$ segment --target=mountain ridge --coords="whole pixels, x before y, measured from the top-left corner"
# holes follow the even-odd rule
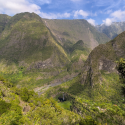
[[[20,43],[21,49],[18,45],[17,48],[20,49],[20,52],[24,52],[26,49],[26,43],[25,41],[25,46],[24,48],[23,45],[24,47],[23,42],[23,41],[27,40],[31,42],[33,43],[31,44],[35,44],[32,42],[33,38],[35,42],[36,40],[36,47],[38,44],[38,42],[41,38],[41,41],[44,41],[44,42],[41,47],[45,44],[47,44],[46,38],[49,42],[51,39],[51,43],[49,43],[48,42],[48,46],[52,46],[50,45],[53,44],[56,46],[54,47],[60,48],[58,50],[63,53],[64,53],[64,56],[68,59],[67,55],[66,54],[62,48],[55,42],[51,35],[42,22],[41,18],[37,15],[36,14],[22,13],[23,14],[18,14],[10,19],[10,21],[6,26],[2,34],[1,35],[1,41],[2,39],[1,44],[6,38],[6,42],[8,40],[10,40],[10,38],[7,39],[7,37],[11,36],[11,41],[9,42],[8,47],[12,47],[12,44],[16,44],[18,42],[19,45]],[[12,37],[14,33],[16,35],[17,32],[17,36],[20,32],[21,34],[22,35],[17,37],[13,38]],[[44,36],[40,38],[40,33],[42,34],[46,34]],[[2,51],[0,52],[4,51],[4,49],[2,46]],[[26,27],[29,27],[27,31]],[[22,40],[22,43],[18,41]],[[4,41],[3,46],[5,45],[5,42]],[[21,53],[20,56],[21,57],[22,58],[24,58],[22,55],[22,57],[21,56]],[[9,36],[9,32],[11,33]],[[9,49],[7,49],[6,54],[8,50]],[[40,27],[36,26],[39,25]],[[49,39],[47,38],[52,37]],[[30,44],[29,48],[31,46]],[[24,22],[27,21],[29,22]],[[8,54],[10,53],[9,51]],[[2,55],[5,57],[3,54]],[[41,26],[41,30],[40,28]],[[43,28],[43,32],[42,30]],[[19,38],[20,36],[20,40]],[[44,40],[43,39],[44,37]],[[39,44],[40,46],[40,43]],[[45,46],[47,47],[46,45]]]

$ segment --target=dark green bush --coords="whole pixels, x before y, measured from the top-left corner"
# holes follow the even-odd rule
[[[86,118],[81,120],[79,124],[80,125],[98,125],[98,124],[92,117],[88,116]]]
[[[117,69],[120,74],[120,79],[122,84],[121,91],[122,89],[122,94],[125,95],[125,59],[121,58],[119,62],[118,63]]]
[[[9,103],[4,102],[6,101],[1,100],[0,103],[0,115],[1,115],[6,112],[8,111],[9,108],[10,110],[11,104]]]
[[[34,94],[34,91],[28,91],[28,89],[26,88],[22,88],[20,91],[19,95],[20,95],[22,100],[27,102]]]

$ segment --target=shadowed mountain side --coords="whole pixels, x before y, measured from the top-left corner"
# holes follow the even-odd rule
[[[69,49],[70,51],[71,62],[70,67],[67,68],[73,71],[74,69],[75,71],[76,72],[81,72],[83,68],[84,63],[86,60],[88,56],[91,51],[87,46],[82,40],[77,41],[74,45],[73,43],[73,46]]]
[[[4,14],[0,14],[0,36],[1,34],[9,20],[10,20],[11,17],[7,15]]]

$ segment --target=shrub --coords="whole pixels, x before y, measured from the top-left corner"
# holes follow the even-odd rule
[[[81,120],[79,124],[80,125],[98,125],[98,124],[92,117],[88,116],[86,118]]]
[[[20,91],[19,95],[20,95],[22,100],[27,102],[34,94],[34,91],[28,91],[28,89],[26,88],[22,88]]]
[[[11,104],[9,103],[4,102],[6,101],[1,100],[0,103],[0,115],[1,115],[6,112],[8,111],[8,110],[11,106]]]

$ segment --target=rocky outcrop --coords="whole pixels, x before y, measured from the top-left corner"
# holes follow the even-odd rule
[[[98,68],[100,71],[103,70],[109,72],[114,72],[116,69],[115,70],[116,64],[114,61],[104,58],[102,58],[101,60],[100,58],[98,65],[99,65]]]

